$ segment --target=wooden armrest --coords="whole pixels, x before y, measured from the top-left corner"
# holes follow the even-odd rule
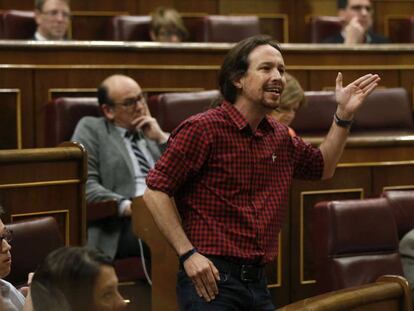
[[[87,204],[87,221],[90,222],[110,217],[116,217],[118,212],[118,205],[117,200],[113,199],[115,200],[110,200],[98,202],[90,203]]]

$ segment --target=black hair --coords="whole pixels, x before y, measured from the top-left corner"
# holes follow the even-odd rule
[[[337,8],[340,9],[346,9],[347,5],[348,5],[348,1],[346,0],[337,0]]]
[[[226,56],[221,67],[218,78],[219,87],[221,94],[225,100],[233,104],[236,100],[237,96],[237,89],[234,84],[235,80],[242,76],[247,72],[249,65],[249,60],[248,58],[251,52],[257,47],[263,45],[269,45],[281,52],[280,45],[269,36],[261,35],[250,37],[241,41],[230,50]]]
[[[112,104],[111,98],[110,100],[108,93],[108,88],[106,85],[102,84],[97,88],[97,97],[99,105],[107,104],[110,105]]]
[[[38,267],[35,272],[31,286],[31,293],[33,305],[35,311],[70,310],[93,310],[93,290],[102,265],[112,266],[112,260],[102,253],[93,249],[81,247],[62,247],[50,253]],[[55,309],[57,305],[60,309]]]

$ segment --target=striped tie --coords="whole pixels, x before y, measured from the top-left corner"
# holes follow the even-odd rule
[[[142,151],[138,145],[139,138],[135,136],[137,136],[138,135],[133,135],[131,138],[131,144],[132,150],[137,159],[140,169],[144,175],[147,175],[151,167],[147,159]]]

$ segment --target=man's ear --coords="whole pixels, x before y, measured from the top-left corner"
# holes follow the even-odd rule
[[[115,116],[114,111],[112,106],[105,104],[104,104],[100,107],[102,112],[106,119],[110,120],[111,121],[113,120]]]
[[[242,89],[243,87],[243,77],[244,76],[240,75],[238,76],[234,79],[233,80],[233,84],[236,88],[237,89]]]

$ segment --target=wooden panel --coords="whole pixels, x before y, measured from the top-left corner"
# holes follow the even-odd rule
[[[16,89],[0,89],[0,105],[2,113],[0,115],[0,149],[13,149],[22,148],[21,118],[21,99],[20,90]]]
[[[380,33],[386,33],[385,26],[386,28],[386,22],[387,16],[392,15],[414,15],[414,1],[408,0],[376,0],[374,3],[374,22],[375,30]]]
[[[269,0],[255,0],[253,6],[251,0],[220,0],[220,14],[230,14],[239,13],[249,14],[272,13],[278,13],[282,11],[283,1],[281,0],[267,1]]]
[[[221,14],[219,8],[220,4],[219,0],[200,1],[186,0],[170,0],[174,3],[171,6],[175,8],[180,12],[187,12],[213,14]],[[147,3],[151,3],[151,8],[148,12],[154,9],[158,4],[152,1],[150,2],[146,1]]]
[[[380,194],[384,191],[394,189],[394,190],[409,189],[414,189],[414,164],[397,164],[393,165],[383,166],[374,167],[373,172],[373,194]]]
[[[118,15],[127,15],[127,12],[92,12],[88,14],[88,12],[73,12],[73,16],[71,22],[71,38],[75,40],[108,40],[108,34],[109,24],[112,17]]]
[[[63,237],[67,245],[84,245],[86,238],[85,205],[86,153],[80,146],[71,144],[67,147],[63,147],[39,149],[9,150],[0,150],[0,169],[2,173],[0,177],[0,195],[1,203],[5,210],[4,221],[8,222],[30,218],[43,217],[49,215],[55,217],[58,223]]]
[[[336,1],[326,0],[310,0],[303,3],[300,1],[295,1],[292,5],[291,12],[296,15],[293,16],[289,15],[291,22],[289,25],[291,38],[290,42],[302,43],[306,42],[310,42],[310,33],[309,22],[310,16],[319,15],[324,15],[333,16],[337,15]]]
[[[291,272],[291,301],[294,301],[315,295],[316,293],[316,286],[314,278],[314,271],[312,255],[312,243],[311,239],[312,221],[311,212],[313,207],[317,202],[322,201],[336,199],[356,199],[365,197],[370,195],[370,187],[371,179],[370,170],[366,168],[352,167],[338,168],[333,178],[329,180],[314,182],[295,180],[292,187],[290,204],[291,208],[291,252],[290,256]]]
[[[14,91],[5,91],[0,92],[1,106],[6,105],[6,110],[2,110],[3,115],[0,118],[0,145],[5,144],[5,147],[0,147],[0,149],[9,148],[34,147],[35,134],[33,130],[34,125],[33,110],[34,108],[31,70],[22,69],[0,70],[0,84],[2,89],[8,89]]]
[[[21,93],[22,121],[22,147],[43,147],[44,106],[51,97],[54,89],[95,89],[104,78],[111,74],[122,73],[130,75],[138,81],[142,87],[152,93],[179,91],[190,91],[217,88],[217,76],[221,63],[231,44],[183,44],[178,47],[160,43],[111,43],[67,42],[57,45],[26,45],[22,43],[0,42],[0,57],[6,65],[0,65],[0,83],[7,87],[19,89]],[[305,90],[320,90],[334,87],[335,79],[338,71],[343,72],[346,83],[365,73],[371,72],[380,73],[382,80],[381,87],[405,87],[411,99],[413,95],[414,45],[378,47],[369,46],[356,50],[345,47],[322,47],[318,45],[295,45],[287,44],[282,46],[285,60],[288,70],[299,79]]]
[[[271,37],[276,39],[279,42],[285,43],[289,42],[289,34],[288,25],[289,23],[287,15],[274,15],[270,14],[267,16],[265,15],[259,16],[260,22],[260,30],[262,34],[270,35]]]
[[[279,244],[278,257],[273,261],[266,266],[266,275],[268,282],[268,288],[271,295],[273,299],[273,303],[277,306],[282,306],[290,302],[290,230],[289,218],[290,211],[287,211],[285,221],[281,232],[277,238],[279,239]]]
[[[336,66],[338,67],[332,66],[331,69],[322,68],[314,70],[311,70],[309,78],[310,84],[309,90],[334,90],[336,77],[338,72],[342,72],[344,80],[344,85],[345,85],[356,79],[361,76],[370,73],[374,73],[378,74],[381,78],[381,86],[392,87],[396,87],[400,86],[400,75],[399,71],[395,70],[387,70],[373,69],[375,68],[369,69],[361,70],[356,66],[348,66],[345,68],[341,66]]]
[[[151,214],[143,201],[142,197],[138,197],[133,200],[132,210],[133,232],[142,239],[151,248],[152,286],[151,292],[152,300],[152,310],[163,311],[174,311],[178,310],[176,299],[175,287],[176,281],[176,274],[178,270],[178,260],[175,252],[161,233],[155,224]]]

